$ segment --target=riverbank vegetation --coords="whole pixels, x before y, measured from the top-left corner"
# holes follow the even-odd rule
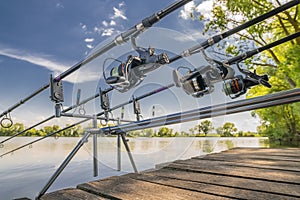
[[[204,120],[195,126],[186,131],[177,131],[171,128],[166,127],[162,127],[155,129],[148,129],[128,132],[127,135],[129,137],[269,137],[270,147],[283,146],[300,146],[300,139],[292,139],[288,137],[284,138],[283,137],[279,138],[271,137],[269,132],[260,131],[260,127],[258,127],[259,132],[242,131],[237,129],[234,123],[230,122],[225,122],[222,126],[215,128],[212,124],[210,120]],[[14,135],[18,133],[23,133],[18,136],[31,137],[42,137],[50,135],[53,137],[79,137],[83,135],[87,127],[83,127],[79,125],[73,127],[63,131],[60,131],[62,128],[57,125],[50,126],[46,126],[42,128],[38,129],[31,129],[27,131],[23,131],[27,128],[21,123],[15,123],[12,127],[6,128],[0,127],[0,136],[9,137]],[[66,127],[70,125],[67,124]],[[98,127],[101,128],[101,126]]]
[[[211,121],[207,120],[201,122],[197,125],[187,131],[176,131],[170,128],[166,127],[161,127],[157,129],[148,129],[137,131],[132,131],[127,133],[127,136],[132,137],[258,137],[262,135],[256,133],[250,132],[246,132],[240,131],[236,128],[234,123],[228,122],[224,123],[224,125],[215,129],[212,125]],[[79,125],[75,126],[64,131],[59,132],[59,130],[62,128],[57,125],[47,126],[39,129],[31,129],[19,135],[21,136],[32,137],[42,137],[51,134],[55,137],[78,137],[83,135],[86,129]],[[15,123],[12,127],[8,128],[4,128],[0,127],[0,136],[12,136],[18,133],[22,132],[27,128],[21,123]],[[59,133],[54,134],[55,132]]]

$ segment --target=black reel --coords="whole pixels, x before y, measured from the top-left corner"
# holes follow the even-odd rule
[[[230,80],[224,81],[223,88],[224,91],[226,95],[233,99],[238,97],[246,93],[248,89],[249,89],[254,86],[261,84],[266,87],[271,88],[271,86],[268,81],[269,81],[269,79],[267,75],[263,75],[261,76],[256,74],[256,72],[255,70],[253,74],[252,72],[245,70],[242,71],[247,73],[245,78],[241,75],[239,75]]]
[[[177,87],[181,87],[188,94],[193,96],[197,98],[201,97],[206,94],[213,92],[214,88],[213,84],[219,82],[224,81],[223,87],[224,93],[233,99],[238,97],[244,94],[253,86],[261,84],[266,87],[270,88],[269,79],[267,75],[257,75],[256,71],[252,72],[241,68],[237,62],[238,70],[245,76],[241,75],[234,76],[234,72],[232,68],[228,67],[225,67],[223,63],[213,60],[217,64],[214,66],[208,66],[191,70],[188,67],[187,69],[189,70],[187,74],[181,77],[178,71],[179,68],[185,68],[187,67],[179,67],[178,69],[173,71],[173,79]]]
[[[182,87],[185,92],[189,95],[191,95],[195,97],[200,97],[202,96],[208,91],[207,84],[206,84],[204,79],[200,73],[196,70],[193,71],[189,70],[188,74],[184,76],[180,77],[178,70],[178,69],[173,71],[173,79],[177,87]]]
[[[153,48],[143,49],[145,48],[137,48],[136,51],[140,54],[137,56],[129,55],[125,63],[121,61],[113,58],[106,59],[103,65],[103,75],[106,82],[108,84],[117,90],[121,92],[125,92],[134,87],[140,84],[145,78],[146,74],[156,69],[162,65],[169,63],[169,58],[167,54],[165,53],[158,54],[160,55],[155,54],[155,49]],[[105,76],[105,64],[107,60],[113,60],[119,62],[119,64],[111,69],[108,77]]]
[[[229,70],[224,67],[216,66],[207,66],[205,67],[198,68],[194,70],[193,71],[186,67],[180,67],[176,70],[173,71],[173,79],[177,87],[182,87],[185,92],[190,95],[197,98],[201,97],[214,91],[214,87],[213,84],[217,82],[219,82],[228,77],[226,76],[228,75],[232,76],[233,72],[229,73]],[[188,73],[184,76],[180,76],[178,70],[180,68],[185,68],[189,69]]]

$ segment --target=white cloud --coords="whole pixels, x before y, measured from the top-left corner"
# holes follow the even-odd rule
[[[115,29],[113,28],[107,28],[109,29],[105,29],[102,34],[101,36],[110,36],[114,33]]]
[[[85,55],[86,55],[89,50],[94,48],[97,42],[95,38],[97,38],[95,34],[100,35],[103,37],[111,36],[115,34],[120,33],[122,29],[124,29],[125,28],[121,25],[123,20],[128,20],[126,15],[125,12],[125,4],[123,0],[122,2],[113,7],[112,8],[111,12],[109,12],[106,18],[107,19],[101,19],[101,20],[97,25],[93,25],[93,28],[90,29],[86,24],[82,23],[80,23],[80,27],[83,31],[83,32],[86,36],[84,40],[85,44],[86,48],[87,47]]]
[[[174,38],[175,40],[181,42],[185,42],[193,40],[199,41],[197,40],[203,39],[205,38],[202,33],[195,29],[188,29],[184,32],[186,32],[186,34],[177,36]]]
[[[64,8],[64,5],[61,3],[57,3],[56,6],[56,8],[60,8],[58,9]]]
[[[93,33],[101,34],[101,33],[103,29],[104,28],[98,27],[94,27],[93,31],[95,32]]]
[[[85,24],[81,23],[80,22],[81,29],[85,31],[87,30],[87,26]]]
[[[21,50],[9,48],[4,48],[0,47],[0,55],[1,55],[18,60],[24,61],[33,64],[47,69],[53,72],[54,76],[56,76],[67,70],[72,67],[74,63],[64,63],[56,61],[49,59],[49,55],[45,55],[33,53],[29,53]],[[93,68],[92,66],[85,66],[80,69],[80,74],[76,72],[73,74],[65,78],[64,81],[67,81],[73,83],[80,83],[88,81],[98,81],[99,79],[99,70],[98,68],[94,69]],[[88,45],[87,44],[88,48],[93,48],[93,46],[92,45]],[[79,75],[84,73],[84,76]]]
[[[85,45],[88,47],[86,48],[93,49],[94,48],[93,45],[89,44]]]
[[[116,33],[120,32],[118,29],[117,22],[119,22],[119,20],[128,20],[127,16],[125,14],[125,9],[124,11],[125,4],[126,3],[122,2],[118,4],[118,8],[114,7],[113,8],[113,12],[115,13],[109,15],[110,22],[106,21],[107,20],[102,21],[102,26],[104,27],[95,27],[94,30],[97,33],[102,35],[100,36],[110,36]]]
[[[194,12],[195,8],[195,4],[193,0],[192,2],[190,2],[184,5],[184,8],[181,10],[179,15],[181,18],[186,20],[190,18],[190,14]]]
[[[118,7],[119,5],[119,8],[121,8],[125,6],[125,2],[124,1],[120,3],[119,3]]]
[[[89,43],[94,42],[94,38],[86,38],[85,41],[87,43]]]
[[[102,24],[105,28],[106,27],[108,26],[108,22],[104,20],[103,22],[102,20]]]
[[[125,12],[115,7],[113,7],[114,15],[110,18],[112,19],[123,18],[121,19],[127,20],[127,17],[125,16]]]
[[[60,73],[68,69],[67,65],[60,63],[56,61],[51,60],[48,58],[46,58],[50,56],[36,54],[28,53],[20,50],[4,48],[0,49],[0,55],[6,56],[11,58],[28,62],[45,68],[56,73]]]
[[[195,8],[196,12],[200,13],[202,15],[207,19],[212,19],[212,11],[211,13],[213,6],[213,0],[207,0],[205,1],[200,4]]]
[[[202,2],[197,5],[196,5],[194,1],[190,2],[184,6],[184,7],[180,12],[179,17],[185,20],[191,19],[190,15],[193,14],[199,14],[203,15],[206,19],[210,19],[212,18],[212,14],[211,11],[213,7],[213,0],[207,0]]]
[[[117,23],[113,20],[110,21],[110,26],[115,26],[116,24]]]

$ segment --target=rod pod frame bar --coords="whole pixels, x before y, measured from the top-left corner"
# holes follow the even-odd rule
[[[182,112],[171,114],[165,116],[148,119],[137,122],[108,127],[103,128],[94,130],[90,130],[92,133],[116,135],[122,132],[126,132],[140,130],[148,128],[160,127],[161,126],[170,125],[187,122],[198,120],[206,118],[236,113],[257,109],[269,107],[284,104],[292,103],[300,101],[300,88],[296,89],[285,91],[249,99],[245,99],[217,105],[204,107]]]
[[[98,129],[93,129],[87,130],[86,134],[83,137],[51,177],[39,194],[36,199],[38,199],[43,196],[54,182],[69,163],[75,155],[87,140],[90,135],[101,134],[109,134],[113,132],[114,135],[120,135],[123,141],[132,165],[135,171],[137,171],[130,150],[126,147],[127,141],[125,137],[126,131],[142,130],[142,129],[174,124],[197,120],[211,117],[212,116],[220,116],[222,115],[238,113],[246,111],[274,106],[284,104],[292,103],[300,101],[300,89],[296,89],[263,96],[250,99],[246,99],[238,101],[231,102],[227,104],[221,104],[214,106],[210,106],[203,108],[188,111],[181,113],[177,113],[163,117],[154,118],[130,124],[121,125],[117,126]],[[147,121],[155,121],[158,123],[150,123]],[[164,118],[164,120],[160,119]]]
[[[193,0],[178,0],[167,7],[142,20],[142,21],[126,31],[117,36],[113,41],[107,44],[101,48],[77,63],[53,79],[57,81],[61,80],[79,69],[86,64],[90,62],[104,53],[117,46],[125,43],[129,40],[131,36],[137,32],[141,33],[145,30],[153,25],[169,14],[181,7],[187,3]],[[17,103],[9,108],[1,114],[0,113],[0,118],[4,116],[20,106],[49,87],[50,83],[43,86],[28,96],[21,100]]]
[[[0,144],[3,144],[8,141],[30,130],[51,120],[52,119],[53,119],[57,116],[53,115],[49,117],[28,128],[24,129],[23,131],[19,132],[4,140],[0,142]],[[76,104],[69,107],[61,111],[60,113],[65,113],[79,106],[83,105],[88,102],[98,97],[99,97],[100,94],[99,93],[86,99],[81,101],[80,103],[76,102]],[[113,88],[111,88],[104,90],[103,93],[107,93],[113,90]]]
[[[23,148],[27,146],[42,140],[53,135],[69,129],[70,128],[88,121],[92,119],[88,118],[66,127],[59,130],[55,132],[49,134],[32,142],[30,142],[26,144],[16,148],[12,150],[1,155],[0,156],[0,157],[6,155],[15,151]],[[167,85],[140,96],[135,98],[138,100],[140,100],[149,97],[153,95],[161,92],[170,88],[174,86],[173,82],[172,84]],[[35,125],[29,128],[28,128],[21,132],[16,134],[13,136],[1,142],[0,143],[1,144],[11,139],[16,136],[26,132],[27,131],[52,119],[56,117],[53,115]],[[121,108],[128,104],[132,103],[132,99],[127,102],[123,103],[113,107],[114,108],[110,108],[109,112],[110,112],[119,108]],[[99,97],[100,94],[99,93],[94,96],[82,101],[80,104],[84,104],[89,101],[98,97]],[[63,111],[61,112],[63,113],[67,112],[71,110],[77,106],[72,106],[74,107],[70,107]],[[101,112],[96,115],[96,116],[100,116],[104,114],[104,112]],[[113,88],[110,88],[104,91],[108,92],[112,90],[112,89]],[[122,119],[121,121],[128,121],[123,119]]]

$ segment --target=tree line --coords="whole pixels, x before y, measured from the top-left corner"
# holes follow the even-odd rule
[[[60,126],[56,125],[52,125],[54,126],[46,126],[40,129],[34,129],[36,128],[31,129],[20,135],[20,136],[35,137],[42,137],[55,132],[61,129]],[[82,126],[78,125],[53,135],[53,137],[78,137],[82,135],[85,131],[85,130]],[[17,133],[19,133],[25,130],[25,128],[24,124],[20,123],[14,123],[10,128],[6,128],[0,127],[0,136],[11,136]],[[65,126],[69,126],[68,124]]]
[[[250,131],[246,132],[240,131],[236,128],[234,123],[228,122],[224,123],[222,126],[215,129],[212,124],[213,123],[209,120],[201,121],[201,122],[187,131],[174,131],[173,129],[165,127],[162,127],[157,130],[149,129],[134,131],[129,132],[128,135],[134,137],[208,137],[206,136],[215,137],[255,137],[260,136],[259,134],[251,132]],[[215,130],[214,132],[212,131]]]
[[[167,127],[162,127],[157,130],[153,129],[147,129],[139,131],[133,131],[126,133],[130,137],[204,137],[209,136],[213,137],[213,136],[217,137],[250,136],[259,136],[258,134],[249,132],[238,131],[234,123],[228,122],[224,123],[223,126],[219,127],[215,129],[212,125],[212,121],[206,120],[201,122],[192,128],[187,131],[183,131],[179,132]],[[56,132],[62,128],[56,124],[52,126],[46,126],[40,129],[36,129],[34,128],[21,134],[20,136],[33,137],[42,137]],[[53,137],[79,137],[83,135],[86,129],[80,125],[78,125],[53,135]],[[15,123],[12,127],[6,128],[0,127],[0,136],[12,136],[17,133],[19,133],[25,130],[24,124],[20,123]],[[68,124],[65,126],[69,126]],[[215,130],[215,132],[211,131]]]

